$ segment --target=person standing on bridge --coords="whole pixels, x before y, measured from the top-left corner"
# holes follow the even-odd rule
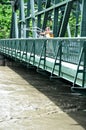
[[[52,56],[56,55],[54,54],[55,52],[54,53],[54,49],[53,45],[54,47],[52,40],[53,39],[49,39],[48,41],[47,39],[46,48],[47,54],[51,55]],[[39,33],[42,34],[40,35],[46,38],[53,38],[54,37],[52,31],[51,32],[50,27],[46,27],[44,32]]]

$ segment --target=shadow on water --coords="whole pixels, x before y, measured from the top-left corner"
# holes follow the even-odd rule
[[[50,82],[49,77],[42,75],[38,73],[37,73],[35,69],[27,69],[26,67],[18,66],[20,67],[10,66],[10,68],[21,76],[22,76],[23,79],[27,81],[27,82],[33,86],[39,91],[45,95],[58,106],[72,118],[76,121],[77,121],[78,124],[76,125],[81,125],[85,130],[86,128],[86,97],[84,96],[82,96],[78,94],[72,94],[70,88],[71,85],[68,83],[62,80],[56,79],[58,80],[51,81]]]

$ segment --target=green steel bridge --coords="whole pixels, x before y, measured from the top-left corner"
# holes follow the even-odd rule
[[[86,94],[86,0],[13,0],[8,2],[8,4],[10,4],[12,8],[12,15],[11,24],[10,35],[9,39],[0,39],[0,54],[4,56],[5,57],[10,58],[21,63],[26,65],[28,68],[31,67],[35,66],[38,72],[49,72],[50,74],[50,79],[55,78],[62,78],[72,82],[72,91],[76,91],[81,92]],[[39,34],[48,26],[49,26],[53,32],[54,36],[53,38],[49,38],[43,37]],[[74,23],[70,23],[72,18]],[[7,3],[1,2],[5,5]],[[78,85],[78,87],[75,86]]]

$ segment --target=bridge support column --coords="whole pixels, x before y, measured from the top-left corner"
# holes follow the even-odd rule
[[[12,20],[11,27],[10,38],[18,38],[18,29],[17,18],[17,14],[15,9],[15,5],[13,1],[12,4]]]
[[[26,38],[26,23],[25,18],[24,5],[24,0],[20,0],[20,14],[19,18],[20,16],[19,21],[20,19],[19,24],[19,35],[20,33],[19,37],[22,38]]]
[[[81,41],[81,49],[82,47],[81,52],[78,65],[77,68],[77,69],[74,81],[72,89],[72,91],[75,91],[76,93],[76,91],[81,93],[86,94],[86,83],[85,85],[86,81],[86,43],[85,40],[83,44]],[[81,30],[81,37],[86,37],[86,0],[83,0],[82,3],[82,15]],[[80,87],[75,87],[76,82],[77,78],[77,77],[79,73],[82,73],[82,86]],[[81,62],[83,62],[83,69],[80,69]]]
[[[37,38],[37,32],[36,34],[37,30],[36,32],[36,27],[35,14],[34,4],[34,0],[30,0],[31,10],[31,14],[32,22],[32,26],[34,30],[33,31],[33,37],[36,38]]]

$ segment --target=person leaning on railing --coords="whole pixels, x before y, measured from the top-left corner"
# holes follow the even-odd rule
[[[45,38],[50,38],[54,37],[52,31],[51,32],[50,27],[46,27],[45,31],[40,33],[40,35],[47,37]]]

